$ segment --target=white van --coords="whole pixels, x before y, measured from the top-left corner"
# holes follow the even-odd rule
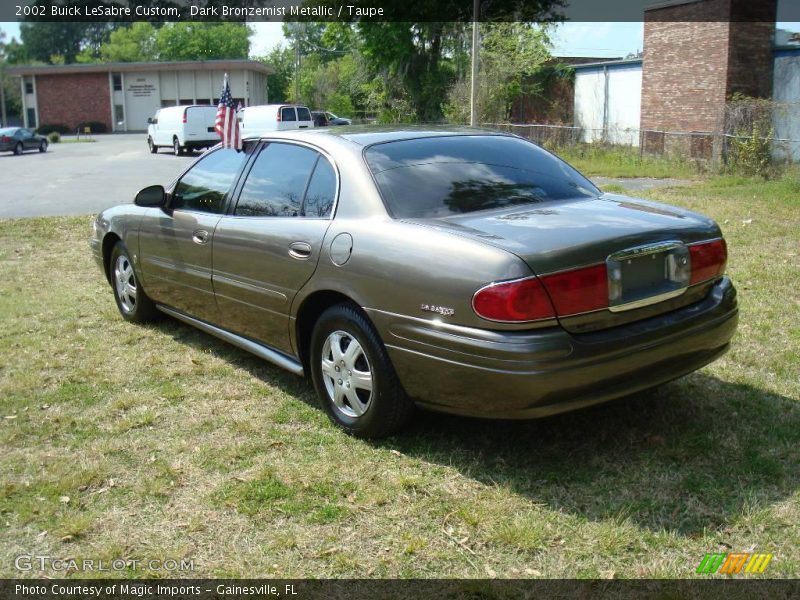
[[[153,118],[148,119],[148,144],[151,153],[156,153],[160,147],[171,147],[175,155],[182,155],[186,150],[191,151],[196,149],[212,147],[221,140],[214,129],[218,107],[210,105],[184,105],[165,107],[157,111]]]
[[[241,109],[238,113],[243,137],[265,131],[301,129],[314,127],[313,118],[309,109],[304,106],[285,104],[271,104],[251,106]]]

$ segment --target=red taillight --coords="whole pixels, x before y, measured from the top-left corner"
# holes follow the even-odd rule
[[[1,138],[0,136],[0,142],[5,143],[7,143],[11,141],[11,138],[6,136],[2,136]]]
[[[608,304],[608,281],[606,264],[599,264],[593,266],[556,273],[542,277],[542,282],[548,293],[559,316],[567,316],[607,308]]]
[[[185,109],[183,112],[183,116],[182,121],[183,123],[187,123],[187,115],[188,109]]]
[[[524,322],[556,317],[554,309],[540,281],[535,276],[510,282],[491,284],[479,290],[473,297],[473,309],[480,317],[490,320],[508,322]]]
[[[724,239],[718,239],[713,241],[694,244],[689,246],[689,250],[691,259],[691,285],[709,280],[722,275],[724,272],[727,260],[727,247]]]
[[[278,109],[276,117],[277,122],[281,122],[281,109]]]

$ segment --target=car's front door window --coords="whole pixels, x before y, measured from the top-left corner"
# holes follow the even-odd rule
[[[181,179],[176,186],[172,198],[171,208],[196,211],[215,214],[220,214],[224,212],[226,195],[245,159],[245,153],[230,149],[220,149],[210,153],[193,166]]]

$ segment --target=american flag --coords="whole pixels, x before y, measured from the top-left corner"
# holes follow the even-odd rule
[[[242,141],[239,124],[236,113],[236,109],[230,91],[227,74],[225,74],[223,87],[219,103],[215,124],[215,129],[222,141],[223,147],[228,148],[242,149]]]

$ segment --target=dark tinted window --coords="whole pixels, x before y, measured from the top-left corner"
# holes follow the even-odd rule
[[[121,91],[122,89],[122,81],[121,74],[118,73],[112,74],[113,86],[114,91]]]
[[[219,149],[209,154],[203,158],[182,177],[175,189],[172,207],[178,209],[194,210],[212,213],[222,213],[225,205],[225,196],[245,158],[245,154],[231,149]]]
[[[414,218],[437,217],[521,204],[542,203],[569,198],[594,197],[600,192],[595,186],[566,163],[533,144],[517,138],[502,136],[446,136],[399,141],[375,145],[367,151],[366,157],[384,199],[393,215],[398,218]]]
[[[294,107],[281,107],[281,121],[296,121],[296,115]]]
[[[303,210],[304,217],[330,217],[335,199],[336,189],[336,176],[333,168],[326,158],[320,157],[318,161],[307,190]]]
[[[261,151],[247,177],[235,210],[235,215],[268,217],[273,216],[298,216],[301,211],[301,204],[304,192],[316,160],[319,155],[314,151],[303,147],[290,144],[272,143]]]
[[[310,111],[305,107],[297,107],[297,115],[298,121],[311,121],[311,116]]]

